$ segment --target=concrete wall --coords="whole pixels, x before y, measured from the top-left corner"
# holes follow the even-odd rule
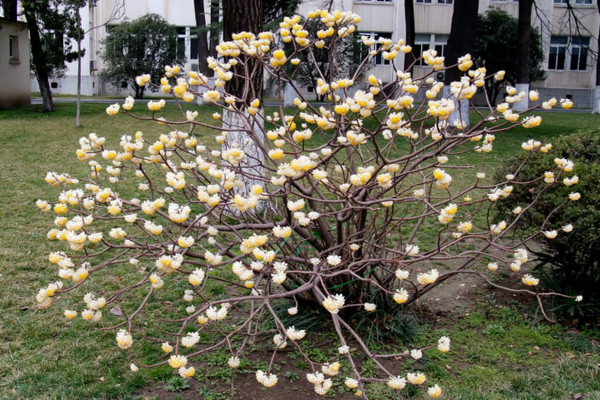
[[[0,18],[0,108],[21,105],[30,104],[30,90],[29,85],[30,75],[29,71],[30,61],[29,38],[29,32],[25,24],[6,20]],[[11,37],[15,40],[13,50],[13,58],[9,58],[9,41]]]
[[[332,9],[354,12],[362,16],[362,21],[357,25],[360,32],[393,32],[393,41],[405,38],[404,23],[404,2],[399,0],[389,2],[362,0],[333,0]],[[160,14],[170,23],[180,27],[194,27],[195,23],[192,0],[137,0],[125,2],[124,16],[120,19],[133,20],[151,11]],[[114,93],[100,83],[97,73],[103,66],[100,56],[102,49],[101,42],[106,36],[106,29],[102,27],[88,32],[83,43],[86,53],[82,61],[82,94],[87,95]],[[541,28],[545,54],[545,68],[547,65],[549,44],[551,35],[568,34],[565,15],[566,7],[551,0],[536,0],[538,12],[533,15],[532,24]],[[415,4],[416,33],[421,33],[449,35],[450,31],[453,5],[439,4]],[[587,71],[548,71],[547,79],[533,83],[538,88],[592,88],[595,84],[595,59],[589,55]],[[590,54],[597,52],[597,41],[593,39],[597,34],[600,19],[595,5],[573,5],[575,12],[582,22],[582,35],[590,37]],[[98,0],[95,6],[84,7],[81,11],[83,26],[89,28],[102,25],[108,19],[119,0]],[[57,82],[54,92],[74,94],[76,90],[76,63],[70,63],[63,79]],[[479,0],[479,12],[483,13],[491,6],[507,11],[514,16],[518,16],[518,2],[511,0]],[[385,82],[393,79],[393,69],[389,66],[374,66],[368,72],[376,75]],[[299,7],[298,14],[305,15],[310,10],[324,6],[322,0],[305,0]],[[397,69],[403,69],[403,58],[401,54],[394,63]],[[187,70],[191,70],[197,61],[189,59],[183,67]],[[209,23],[209,0],[205,0],[206,18]],[[415,76],[421,75],[427,71],[416,68]],[[542,27],[542,21],[550,21],[550,30],[547,24]],[[90,70],[90,61],[96,66],[96,70]]]

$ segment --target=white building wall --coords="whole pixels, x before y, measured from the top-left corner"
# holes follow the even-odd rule
[[[82,95],[88,96],[104,94],[130,94],[131,89],[124,89],[109,87],[102,83],[97,73],[103,68],[102,53],[102,41],[106,38],[107,32],[105,24],[113,14],[115,9],[124,0],[99,0],[95,2],[91,1],[89,5],[80,9],[82,25],[88,32],[82,42],[82,46],[86,51],[82,59]],[[185,70],[191,70],[198,60],[191,60],[189,51],[191,30],[196,25],[193,0],[137,0],[133,1],[125,0],[123,12],[120,19],[110,22],[110,24],[117,24],[125,20],[131,21],[149,13],[155,13],[161,15],[169,23],[178,27],[188,27],[187,31],[186,42],[188,49],[186,56],[187,60],[184,66]],[[75,94],[77,90],[77,61],[68,63],[63,78],[51,80],[52,92],[60,94]],[[210,0],[205,0],[206,23],[210,23]],[[40,91],[36,81],[31,79],[31,91]],[[73,42],[74,49],[77,44]]]
[[[30,92],[28,83],[30,78],[29,71],[30,60],[29,41],[29,32],[25,24],[10,21],[0,18],[0,108],[18,105],[25,105],[30,103]],[[12,59],[10,56],[10,43],[12,40]]]
[[[394,41],[404,38],[404,1],[396,0],[390,2],[371,0],[333,0],[332,9],[355,12],[363,17],[357,28],[361,32],[391,32]],[[191,27],[195,26],[193,0],[137,0],[125,2],[124,14],[121,20],[132,20],[151,12],[159,13],[170,23],[179,27],[188,27],[186,38],[188,62],[183,67],[189,70],[197,63],[189,58]],[[114,92],[115,88],[103,88],[96,71],[102,69],[101,51],[101,42],[106,36],[106,29],[103,27],[89,31],[83,42],[86,53],[82,60],[82,94],[93,95],[105,92]],[[453,4],[439,4],[432,0],[431,4],[415,3],[416,34],[431,34],[431,43],[435,44],[439,38],[445,39],[450,32]],[[537,0],[536,4],[538,8],[532,18],[532,22],[541,31],[545,54],[545,67],[547,67],[549,46],[552,35],[568,34],[565,18],[566,7],[551,0]],[[590,89],[595,86],[595,59],[590,55],[586,71],[548,71],[546,79],[533,83],[534,87],[544,89]],[[121,0],[99,0],[91,3],[97,5],[82,8],[81,13],[83,26],[89,29],[104,24],[114,8]],[[592,39],[597,36],[599,19],[596,5],[574,5],[575,12],[582,22],[581,26],[589,30],[590,42],[590,54],[596,53],[598,48],[597,41]],[[76,63],[70,63],[63,79],[54,81],[53,92],[74,94],[76,90]],[[514,16],[518,16],[518,2],[511,0],[480,0],[478,12],[482,13],[490,7],[500,8]],[[392,80],[393,68],[389,65],[374,65],[368,73],[373,73],[384,81]],[[299,7],[298,13],[305,16],[309,10],[324,6],[323,0],[306,0]],[[397,69],[403,69],[403,58],[400,54],[394,62]],[[425,67],[416,67],[415,76],[421,76],[429,71]],[[210,24],[210,13],[209,0],[205,0],[206,20]],[[89,70],[92,63],[96,70]],[[32,89],[37,90],[35,81]]]

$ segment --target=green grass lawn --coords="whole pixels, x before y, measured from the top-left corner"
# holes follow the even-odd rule
[[[75,105],[58,103],[54,114],[42,114],[38,106],[0,112],[0,161],[0,227],[0,311],[0,399],[135,399],[133,392],[154,380],[167,381],[171,370],[163,368],[134,374],[128,371],[128,353],[119,350],[114,342],[114,332],[97,332],[84,321],[65,322],[62,309],[80,300],[84,292],[58,300],[62,304],[45,310],[35,310],[35,292],[55,277],[46,257],[52,248],[45,238],[52,221],[51,217],[38,211],[35,206],[36,199],[54,199],[58,192],[43,181],[47,171],[69,172],[76,176],[86,174],[88,166],[75,158],[78,138],[94,131],[116,145],[120,136],[141,130],[153,137],[169,129],[121,116],[110,118],[104,111],[106,104],[82,104],[82,128],[74,127]],[[447,389],[446,399],[571,399],[576,394],[583,394],[585,399],[600,399],[600,350],[590,339],[600,340],[599,333],[572,332],[561,326],[539,323],[528,307],[515,308],[513,303],[492,305],[489,299],[482,295],[476,311],[437,323],[427,323],[422,326],[421,341],[448,333],[453,339],[452,352],[442,356],[432,353],[416,366],[428,372],[432,381]],[[489,177],[502,161],[519,151],[521,142],[532,137],[545,142],[580,129],[598,127],[600,116],[574,112],[564,113],[543,113],[544,123],[534,130],[517,129],[497,137],[487,170]],[[137,360],[157,355],[153,350],[140,345],[133,353]],[[200,118],[209,122],[214,109],[202,108]],[[174,117],[179,112],[174,105],[168,105],[163,113]],[[394,398],[383,388],[374,398]]]

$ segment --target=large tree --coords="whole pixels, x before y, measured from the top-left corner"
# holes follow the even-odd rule
[[[415,45],[415,35],[416,37],[415,29],[414,0],[404,0],[405,14],[404,23],[405,21],[405,41],[406,45],[413,46]],[[415,60],[415,55],[412,51],[405,54],[404,61],[404,69],[407,70],[410,68]]]
[[[125,6],[125,0],[118,0],[113,3],[113,7],[109,15],[103,23],[93,26],[86,30],[85,31],[81,25],[81,16],[80,9],[86,6],[86,0],[69,0],[70,6],[75,9],[77,17],[77,27],[79,27],[76,38],[77,44],[77,88],[76,111],[76,127],[80,127],[81,101],[81,79],[82,75],[81,60],[83,55],[82,46],[82,40],[90,31],[106,26],[112,22],[120,19],[124,16]]]
[[[518,67],[516,73],[516,87],[519,92],[529,93],[530,74],[531,54],[531,38],[532,32],[531,19],[534,0],[520,0],[519,3],[518,29],[517,42],[517,53]],[[520,101],[513,105],[513,110],[518,111],[525,111],[528,107],[528,95]]]
[[[453,8],[453,14],[451,24],[451,31],[449,36],[445,59],[446,65],[455,65],[460,57],[473,51],[474,45],[478,11],[479,0],[455,0]],[[468,100],[456,101],[456,110],[450,117],[450,121],[460,120],[465,125],[469,126]],[[448,96],[450,83],[454,81],[459,80],[463,73],[457,68],[451,68],[445,71],[445,89],[444,94]]]
[[[455,0],[453,10],[451,25],[451,30],[448,41],[445,59],[446,65],[453,65],[457,63],[458,58],[473,51],[474,45],[478,11],[478,0]],[[452,81],[459,80],[463,73],[455,67],[446,71],[445,76],[445,83],[449,85]]]
[[[227,132],[226,141],[223,146],[224,150],[234,147],[241,148],[245,154],[244,160],[240,165],[248,174],[243,178],[243,185],[235,187],[236,193],[245,196],[249,195],[253,186],[257,185],[264,186],[264,155],[262,121],[258,118],[242,118],[239,114],[225,109],[223,113],[223,130]],[[262,105],[263,83],[263,65],[256,59],[242,55],[238,64],[231,67],[230,71],[233,72],[233,79],[227,81],[225,89],[228,94],[235,96],[238,100],[235,106],[242,108],[248,105],[255,99],[259,99]],[[263,30],[263,0],[223,0],[223,39],[231,42],[233,34],[243,31],[258,34]],[[254,138],[249,140],[249,136]]]
[[[206,61],[207,56],[217,57],[215,48],[218,44],[219,35],[223,28],[223,23],[220,18],[221,4],[221,0],[209,0],[210,8],[210,24],[207,24],[206,17],[207,12],[205,5],[205,0],[194,0],[194,6],[196,26],[197,45],[197,49],[199,65],[199,71],[211,77],[214,72],[208,68]],[[261,0],[262,17],[263,29],[268,30],[272,30],[283,17],[292,15],[295,11],[301,0]],[[239,2],[242,6],[246,4],[244,1]],[[232,7],[229,2],[227,7]],[[243,29],[236,29],[240,31]]]
[[[491,103],[495,104],[498,95],[504,82],[514,85],[518,82],[517,78],[522,66],[519,58],[514,57],[514,45],[518,40],[518,23],[516,18],[502,10],[492,8],[478,18],[474,48],[472,54],[476,67],[486,67],[489,74],[503,69],[506,73],[504,80],[499,82],[491,80],[486,81],[486,89],[490,97]],[[534,28],[531,32],[528,77],[529,81],[534,81],[542,73],[543,53],[541,38],[538,30]]]
[[[597,59],[596,66],[595,85],[594,93],[593,106],[592,113],[600,113],[600,63]],[[600,50],[600,23],[599,25],[599,30],[597,34],[597,39],[596,37],[598,47]],[[600,0],[598,0],[596,5],[599,18],[600,16]]]
[[[175,27],[167,23],[163,18],[156,14],[148,14],[130,22],[124,22],[112,28],[104,42],[104,50],[101,57],[107,63],[101,74],[104,80],[118,86],[123,82],[127,82],[135,91],[136,98],[142,98],[145,90],[145,86],[139,86],[136,81],[136,77],[143,74],[150,74],[152,82],[158,82],[164,74],[164,65],[181,63],[185,60],[177,59],[176,44],[177,37]]]
[[[17,12],[18,8],[17,7],[17,0],[0,0],[1,7],[2,7],[4,19],[5,18],[16,22],[18,13]]]
[[[209,55],[209,43],[207,39],[208,36],[206,18],[205,13],[204,0],[194,0],[194,8],[196,25],[197,47],[198,60],[199,72],[208,75],[209,71],[212,72],[209,68],[206,60]],[[212,25],[219,20],[213,21],[211,12],[211,26]],[[211,0],[211,11],[215,1]],[[218,0],[216,0],[216,5],[218,8]]]
[[[263,29],[263,0],[223,0],[223,39],[231,42],[233,34],[244,31],[256,34],[260,33]],[[248,103],[256,98],[262,99],[262,80],[263,78],[262,67],[256,59],[249,58],[243,58],[243,62],[231,68],[234,75],[233,79],[227,82],[226,89],[227,92],[234,95],[242,100],[242,102]],[[253,72],[250,79],[244,77],[244,67]]]
[[[61,76],[66,68],[66,63],[73,61],[77,58],[78,52],[72,49],[72,39],[76,39],[80,28],[78,21],[77,14],[66,0],[23,0],[21,4],[30,34],[32,69],[38,81],[43,101],[43,111],[48,112],[53,111],[54,107],[49,82],[50,76]]]

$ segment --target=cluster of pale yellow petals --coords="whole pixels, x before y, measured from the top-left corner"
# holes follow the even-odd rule
[[[444,68],[444,64],[445,58],[437,55],[437,51],[433,49],[429,49],[422,53],[423,62],[424,61],[427,65],[431,66],[435,71],[440,70]]]
[[[278,380],[277,376],[271,373],[268,374],[261,370],[257,370],[255,375],[258,382],[262,384],[263,386],[268,387],[272,387],[276,384]]]
[[[77,184],[79,181],[65,174],[58,174],[55,172],[48,172],[45,177],[45,181],[49,184],[53,186],[58,186],[62,184],[69,185],[73,184]]]
[[[485,83],[485,78],[487,71],[485,67],[481,67],[477,69],[468,71],[468,75],[472,78],[473,84],[477,87],[482,87]]]
[[[45,308],[49,307],[52,303],[52,298],[56,292],[62,288],[62,282],[58,282],[52,283],[44,288],[40,289],[36,295],[37,307],[40,308]]]
[[[435,99],[439,94],[444,85],[442,82],[433,81],[431,82],[431,86],[426,92],[426,97],[431,100]]]
[[[459,100],[471,99],[474,95],[476,93],[477,89],[476,85],[471,84],[469,77],[462,77],[460,81],[451,82],[450,89],[452,94]]]
[[[204,85],[208,82],[208,78],[204,75],[200,73],[193,71],[189,71],[188,74],[189,77],[188,84],[194,86],[199,86]]]
[[[419,90],[419,86],[413,82],[410,72],[397,71],[396,74],[399,80],[398,85],[401,91],[412,94],[416,94]]]
[[[158,111],[162,109],[166,104],[165,100],[163,99],[158,100],[160,101],[152,101],[152,100],[147,103],[147,106],[150,111]]]
[[[463,72],[465,72],[471,68],[473,64],[473,62],[470,54],[467,54],[463,56],[458,58],[458,69]]]
[[[417,276],[417,280],[419,284],[424,286],[430,284],[434,283],[438,279],[439,275],[439,273],[437,269],[433,269],[426,273],[419,273]]]
[[[242,196],[241,194],[236,194],[231,205],[237,210],[241,212],[245,212],[253,209],[257,206],[259,201],[259,197],[252,193],[247,197]]]
[[[455,103],[450,99],[446,99],[444,98],[437,101],[432,100],[428,102],[428,114],[434,117],[440,118],[442,120],[447,120],[452,112],[455,110]]]
[[[522,125],[525,128],[532,128],[536,127],[540,125],[543,119],[539,116],[528,116],[523,120]]]
[[[287,59],[283,50],[280,49],[273,52],[273,55],[269,62],[273,67],[277,67],[282,65],[286,63]]]
[[[145,87],[149,82],[150,84],[151,76],[148,74],[142,74],[144,75],[137,76],[135,79],[137,85],[141,87]]]
[[[183,260],[183,256],[179,253],[172,256],[170,255],[164,255],[158,258],[155,262],[155,266],[161,271],[166,273],[170,273],[174,272],[179,269]]]
[[[227,162],[234,166],[235,166],[239,165],[242,160],[244,159],[245,155],[244,151],[236,147],[233,147],[223,152],[222,153],[222,159]]]
[[[274,37],[271,32],[262,32],[256,36],[250,32],[241,32],[233,35],[232,36],[233,41],[223,42],[216,47],[218,54],[223,57],[236,57],[243,53],[251,56],[258,55],[262,56],[270,51],[270,46],[273,41]]]
[[[443,170],[438,168],[433,171],[433,176],[436,181],[436,186],[441,189],[447,189],[452,181],[452,176]]]
[[[523,150],[528,151],[532,151],[536,149],[540,149],[541,152],[546,153],[552,148],[552,144],[549,144],[542,146],[542,142],[531,139],[526,142],[523,142],[521,146]]]
[[[81,137],[79,141],[80,147],[76,152],[77,158],[82,161],[94,158],[95,156],[94,150],[99,151],[105,143],[105,137],[98,137],[95,133],[91,133],[86,137]]]
[[[441,211],[438,217],[439,222],[445,225],[445,224],[449,224],[453,219],[456,213],[458,208],[455,204],[451,203],[443,209]]]
[[[346,11],[334,10],[332,13],[327,10],[315,9],[308,12],[307,17],[310,19],[316,18],[320,18],[321,22],[328,27],[331,27],[335,25],[345,25],[351,23],[358,23],[361,21],[361,17],[356,14]]]
[[[308,38],[308,33],[301,24],[299,24],[301,18],[297,15],[290,17],[284,17],[284,20],[280,24],[280,34],[284,42],[288,43],[292,41],[294,37],[297,43],[302,46],[305,47],[309,45],[310,41]]]
[[[317,86],[316,90],[317,94],[321,95],[325,95],[329,90],[330,88],[329,84],[320,78],[317,81]]]
[[[374,169],[373,165],[368,167],[359,167],[356,174],[352,174],[350,177],[350,183],[354,186],[364,186],[368,182],[369,182],[372,176]]]
[[[388,99],[386,102],[388,107],[397,111],[397,110],[406,109],[412,109],[413,107],[414,100],[413,96],[407,95],[403,96],[398,97],[400,98],[394,99]]]

